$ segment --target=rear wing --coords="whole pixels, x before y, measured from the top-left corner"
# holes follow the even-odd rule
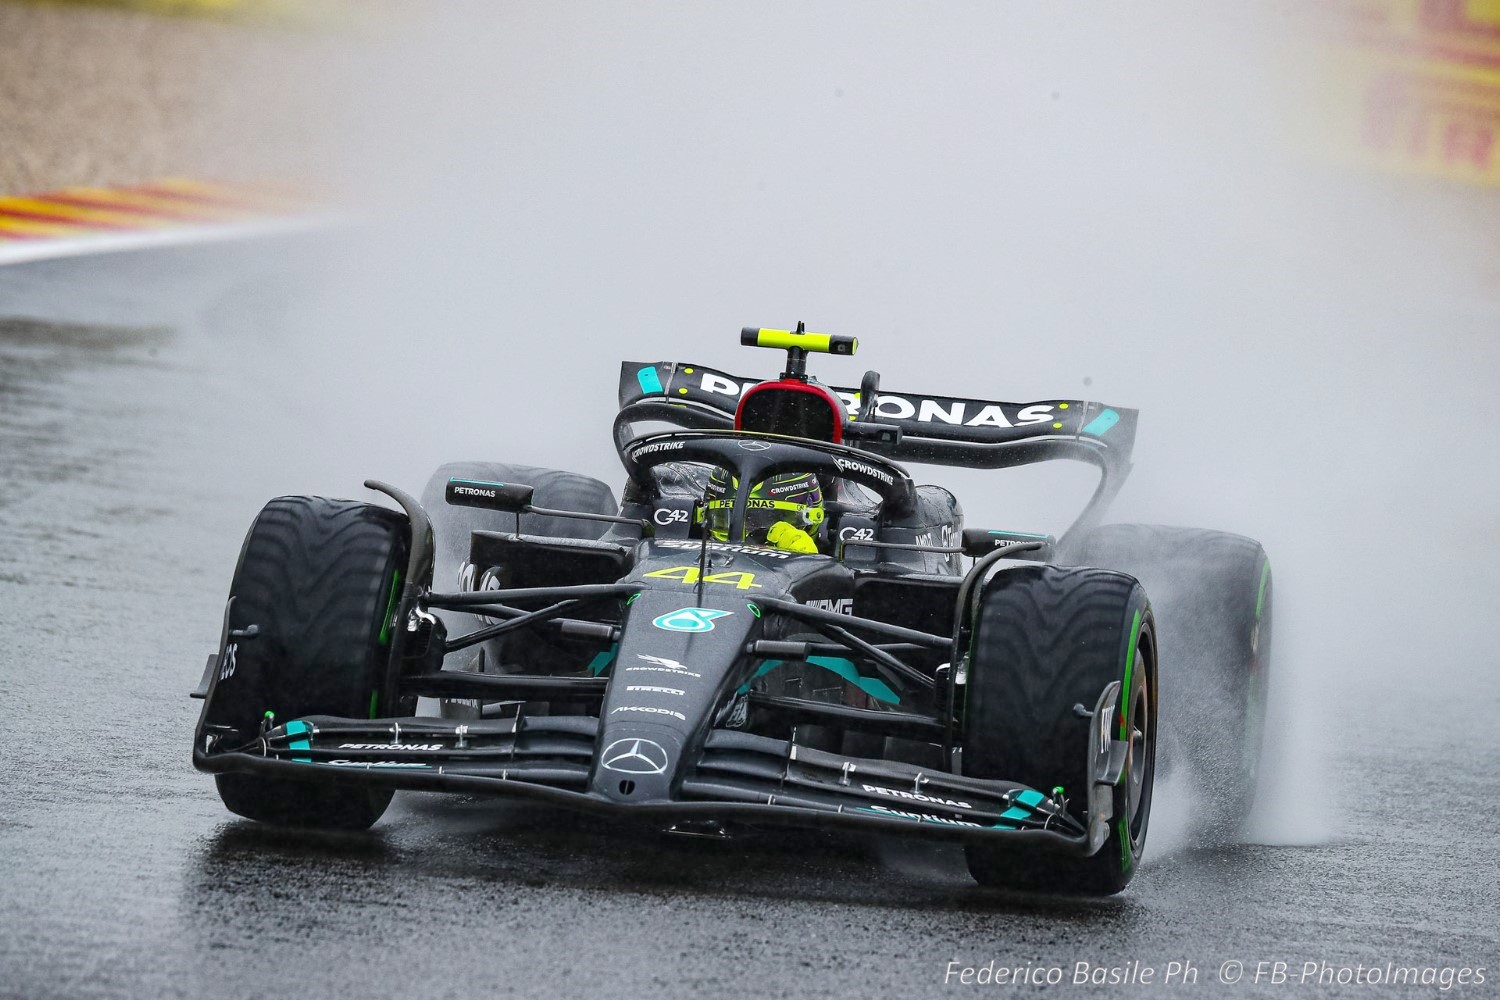
[[[901,439],[893,443],[861,438],[848,444],[896,461],[975,468],[1002,468],[1060,459],[1083,461],[1101,468],[1101,480],[1073,531],[1098,522],[1128,474],[1139,411],[1086,400],[1056,399],[1019,403],[879,391],[876,409],[878,423],[901,428]],[[741,394],[760,381],[701,365],[672,362],[624,362],[618,387],[620,410],[615,422],[616,445],[622,451],[635,434],[631,427],[638,422],[664,422],[685,428],[730,429]],[[845,405],[851,420],[858,409],[858,389],[830,387]]]
[[[1086,461],[1120,477],[1128,471],[1139,411],[1085,400],[1057,399],[1020,403],[880,391],[876,411],[878,422],[901,428],[901,441],[890,444],[865,439],[850,444],[898,461],[985,468],[997,468],[1063,458]],[[749,379],[697,364],[624,362],[621,372],[618,397],[623,416],[663,420],[689,428],[730,427],[741,395],[761,379]],[[853,417],[858,407],[858,389],[831,386]]]

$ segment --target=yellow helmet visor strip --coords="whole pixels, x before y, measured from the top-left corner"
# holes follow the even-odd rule
[[[751,498],[746,501],[747,512],[772,510],[785,511],[795,516],[797,526],[811,530],[821,526],[827,513],[821,506],[811,506],[787,501]],[[719,541],[727,541],[728,522],[733,506],[732,498],[710,502],[703,507],[712,537]]]

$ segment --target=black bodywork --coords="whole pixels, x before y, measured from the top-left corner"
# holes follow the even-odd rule
[[[624,364],[615,439],[628,477],[619,516],[591,515],[609,529],[595,539],[542,537],[504,529],[507,512],[533,511],[527,489],[495,491],[496,529],[473,532],[469,558],[484,589],[445,593],[432,590],[432,521],[411,495],[371,480],[404,509],[411,523],[410,561],[393,619],[388,688],[409,713],[396,719],[309,717],[266,724],[253,741],[214,732],[200,718],[193,759],[199,769],[375,783],[410,789],[503,793],[580,809],[633,814],[688,832],[736,822],[850,826],[969,840],[1008,838],[1087,856],[1103,843],[1126,747],[1110,733],[1120,685],[1108,685],[1079,715],[1093,714],[1088,739],[1077,746],[1094,780],[1081,823],[1056,791],[962,775],[964,662],[975,597],[1005,559],[1049,559],[1054,539],[1003,532],[964,532],[961,509],[947,490],[916,485],[899,461],[995,468],[1052,459],[1082,460],[1102,469],[1100,484],[1076,527],[1095,522],[1128,470],[1136,412],[1075,399],[1025,404],[882,393],[873,410],[884,430],[842,445],[733,429],[735,405],[748,380],[695,364]],[[806,555],[703,539],[693,509],[708,467],[732,469],[740,486],[730,533],[741,525],[749,484],[782,470],[814,470],[830,486],[825,551]],[[444,667],[500,640],[515,653],[512,664]],[[437,610],[464,611],[487,622],[469,635],[447,636]],[[212,703],[228,636],[227,631],[197,693]],[[412,715],[417,697],[441,699],[447,718]],[[547,656],[527,656],[528,637],[546,637]],[[854,391],[834,389],[855,412]]]

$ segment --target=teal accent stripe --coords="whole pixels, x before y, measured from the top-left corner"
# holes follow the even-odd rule
[[[1137,646],[1141,616],[1141,612],[1136,610],[1131,630],[1120,700],[1120,713],[1119,740],[1127,739],[1128,711],[1133,667]]]
[[[993,535],[1013,536],[1044,540],[1050,536],[1044,534],[1040,534],[1003,530],[991,530],[986,533]]]
[[[861,675],[852,660],[840,657],[812,656],[806,662],[830,671],[876,699],[894,705],[900,705],[900,697],[881,679]],[[746,683],[742,684],[736,693],[741,694],[748,692],[752,681],[773,671],[786,662],[781,660],[766,660],[756,671]]]
[[[770,673],[785,662],[781,660],[765,660],[751,677],[737,689],[736,694],[746,694],[750,689],[752,683],[756,679]]]
[[[877,678],[861,675],[852,661],[845,658],[821,656],[808,657],[808,662],[834,673],[878,700],[891,704],[900,704],[900,698],[885,682]]]
[[[297,719],[286,724],[285,728],[288,736],[302,736],[309,732],[309,726],[304,722]],[[310,741],[304,738],[292,741],[289,745],[292,751],[304,750],[310,750]],[[311,757],[292,756],[295,762],[312,763]]]
[[[596,654],[587,667],[589,674],[596,677],[600,675],[615,659],[618,653],[619,643],[615,642],[607,649]]]
[[[1102,435],[1118,423],[1120,416],[1116,411],[1107,408],[1081,429],[1083,434]]]
[[[1044,801],[1045,797],[1043,794],[1034,790],[1026,790],[1018,793],[1015,800],[1028,807],[1036,807]]]
[[[1270,568],[1268,559],[1264,559],[1262,564],[1256,608],[1255,614],[1257,619],[1261,617],[1266,586],[1269,576]]]
[[[638,382],[642,391],[648,394],[661,394],[665,391],[656,368],[654,366],[640,368],[637,373]]]

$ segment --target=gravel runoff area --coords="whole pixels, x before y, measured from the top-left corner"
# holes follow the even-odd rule
[[[92,4],[0,1],[0,195],[40,192],[73,185],[126,185],[174,175],[233,181],[281,180],[300,181],[326,177],[335,150],[328,126],[340,90],[328,82],[347,78],[341,56],[349,51],[334,31],[307,24],[249,23],[193,17],[169,17]]]

